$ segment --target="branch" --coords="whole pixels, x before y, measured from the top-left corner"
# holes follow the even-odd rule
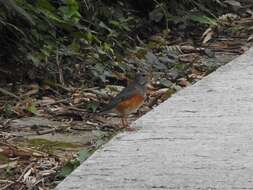
[[[21,100],[21,98],[10,92],[2,88],[0,88],[0,93],[5,94],[3,95],[7,95],[14,98],[18,100]]]

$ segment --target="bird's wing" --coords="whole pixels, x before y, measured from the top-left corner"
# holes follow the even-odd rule
[[[101,110],[101,113],[104,113],[113,109],[122,101],[126,100],[127,99],[133,95],[135,94],[133,93],[136,89],[135,90],[135,86],[131,86],[131,85],[128,87],[123,89],[118,95],[114,97],[111,101],[105,108]]]

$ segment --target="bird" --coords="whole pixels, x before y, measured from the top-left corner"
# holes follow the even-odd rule
[[[127,120],[127,116],[132,113],[136,111],[143,105],[146,95],[147,86],[148,82],[148,75],[145,73],[138,73],[132,83],[131,83],[125,88],[108,103],[100,112],[101,114],[113,112],[117,114],[121,117],[122,127],[130,130],[132,129],[129,125]]]

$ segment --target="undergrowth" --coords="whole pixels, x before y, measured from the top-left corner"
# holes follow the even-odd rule
[[[178,1],[170,0],[148,0],[144,3],[140,0],[116,0],[112,1],[106,0],[85,0],[81,1],[77,0],[1,0],[0,15],[0,42],[2,45],[0,52],[0,73],[2,77],[16,80],[25,79],[42,81],[41,80],[48,79],[57,82],[64,83],[64,81],[77,81],[85,85],[91,86],[95,83],[104,83],[109,78],[116,78],[125,73],[133,71],[133,68],[124,62],[122,58],[127,51],[133,47],[140,44],[151,35],[163,29],[167,31],[177,32],[181,33],[183,37],[188,37],[191,33],[189,29],[193,31],[196,24],[206,27],[216,24],[216,16],[225,8],[222,1],[218,1],[182,0]]]

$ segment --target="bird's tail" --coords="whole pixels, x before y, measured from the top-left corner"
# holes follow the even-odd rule
[[[106,106],[97,112],[100,114],[106,114],[110,113],[111,110],[112,109]]]

